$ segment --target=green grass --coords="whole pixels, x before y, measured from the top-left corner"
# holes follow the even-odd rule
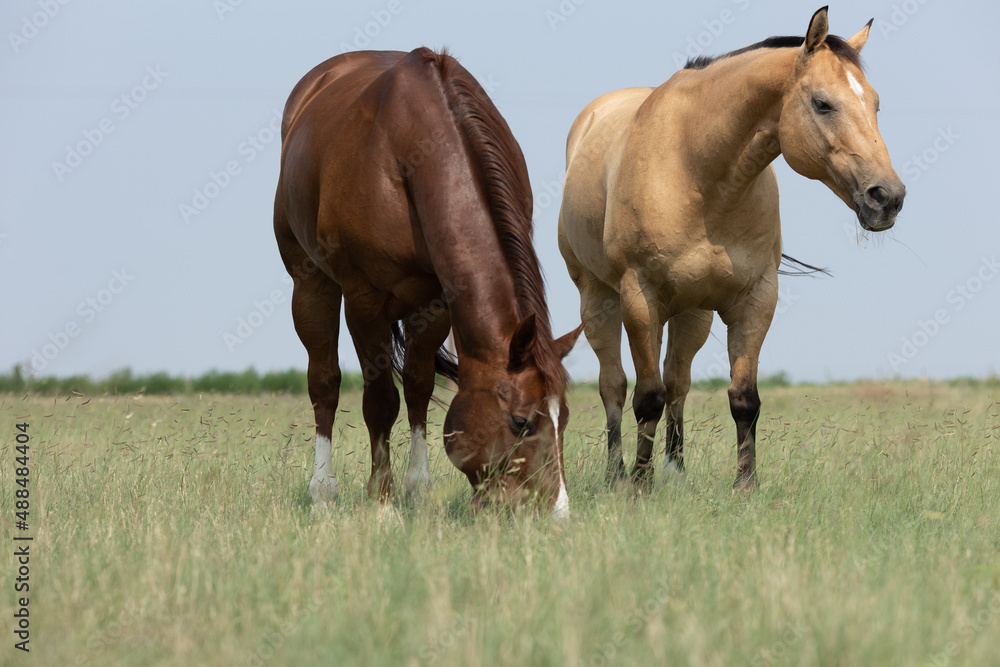
[[[731,493],[735,464],[734,432],[724,391],[692,392],[688,402],[688,477],[643,496],[605,489],[603,415],[595,389],[583,386],[572,393],[566,457],[572,517],[564,526],[530,513],[469,515],[470,488],[441,450],[439,408],[432,413],[431,467],[436,483],[424,504],[414,509],[397,499],[401,522],[381,522],[363,490],[370,464],[358,393],[345,393],[337,425],[340,500],[328,514],[311,518],[308,493],[313,433],[308,400],[293,395],[141,397],[0,395],[0,493],[6,555],[0,557],[0,618],[4,619],[0,663],[51,665],[743,665],[997,665],[1000,630],[1000,407],[995,386],[913,382],[767,389],[758,437],[759,490],[748,496]],[[31,654],[22,659],[9,628],[15,606],[12,551],[15,423],[31,424]],[[401,487],[407,456],[402,420],[394,436],[395,479]]]

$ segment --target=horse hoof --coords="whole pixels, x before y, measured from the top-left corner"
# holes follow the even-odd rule
[[[309,486],[310,495],[315,506],[319,506],[334,502],[337,496],[337,481],[334,475],[314,475],[311,480]]]
[[[377,523],[380,529],[389,529],[401,526],[403,525],[402,517],[397,509],[389,502],[380,503],[377,513]]]
[[[652,490],[654,479],[654,465],[648,464],[636,464],[633,468],[631,474],[632,480],[638,495]]]
[[[419,502],[426,494],[426,491],[430,488],[432,481],[431,476],[425,471],[415,471],[406,473],[405,484],[406,495],[409,500],[415,503]]]
[[[616,463],[609,463],[606,473],[605,479],[608,486],[613,488],[622,482],[626,481],[627,477],[625,467],[623,461],[619,461]]]
[[[680,463],[675,459],[666,458],[661,469],[660,485],[677,484],[681,484],[686,481],[686,473],[682,463]]]
[[[739,474],[736,479],[733,486],[734,493],[738,492],[743,493],[748,493],[754,491],[760,486],[755,471],[748,474]]]

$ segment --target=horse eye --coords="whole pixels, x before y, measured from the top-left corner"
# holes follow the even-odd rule
[[[524,435],[528,435],[532,432],[533,427],[528,418],[518,416],[511,414],[510,417],[510,425],[512,433],[517,436]]]
[[[812,104],[817,113],[824,114],[830,113],[834,110],[833,106],[824,100],[813,96],[812,100]]]

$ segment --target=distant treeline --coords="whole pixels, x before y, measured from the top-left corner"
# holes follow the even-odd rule
[[[307,377],[305,371],[294,369],[261,373],[252,367],[242,372],[211,371],[196,377],[177,377],[164,372],[136,375],[129,369],[119,370],[102,379],[93,379],[83,374],[64,378],[25,376],[20,366],[16,366],[10,374],[0,374],[0,393],[48,395],[179,395],[201,393],[260,394],[274,393],[285,394],[307,394]],[[692,390],[711,392],[727,389],[729,379],[720,377],[693,381]],[[959,378],[948,381],[950,385],[996,388],[1000,386],[1000,377],[991,376],[985,379]],[[760,377],[758,383],[761,388],[792,386],[794,384],[783,371],[772,375]],[[359,391],[364,387],[362,374],[346,372],[342,378],[341,391]],[[586,386],[592,383],[582,382],[576,386]],[[439,385],[448,381],[441,379]]]
[[[85,375],[62,377],[26,377],[18,365],[11,373],[0,375],[0,393],[51,395],[68,395],[75,394],[92,396],[109,395],[180,395],[202,393],[258,394],[269,393],[307,394],[307,376],[305,371],[294,369],[261,373],[253,368],[240,372],[211,371],[196,377],[181,377],[162,372],[147,374],[134,374],[130,368],[114,372],[102,379],[94,379]],[[363,378],[361,374],[347,372],[342,375],[341,391],[363,390]],[[728,379],[715,378],[693,382],[692,389],[714,391],[728,387]],[[790,384],[784,373],[761,379],[761,386],[784,386]]]
[[[102,379],[94,379],[84,375],[65,377],[25,377],[19,366],[15,367],[12,373],[0,375],[0,393],[28,393],[44,395],[132,395],[136,394],[157,395],[178,395],[204,393],[258,394],[271,393],[307,394],[307,377],[304,371],[294,369],[261,373],[252,368],[239,372],[210,371],[197,377],[183,377],[173,376],[165,372],[138,375],[127,369],[116,371]],[[363,386],[363,377],[358,373],[345,373],[342,382],[343,391],[360,390]]]

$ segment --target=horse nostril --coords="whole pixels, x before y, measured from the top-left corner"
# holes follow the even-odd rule
[[[866,191],[865,196],[865,200],[869,207],[877,210],[883,208],[889,200],[889,195],[886,189],[881,186],[873,186]]]

